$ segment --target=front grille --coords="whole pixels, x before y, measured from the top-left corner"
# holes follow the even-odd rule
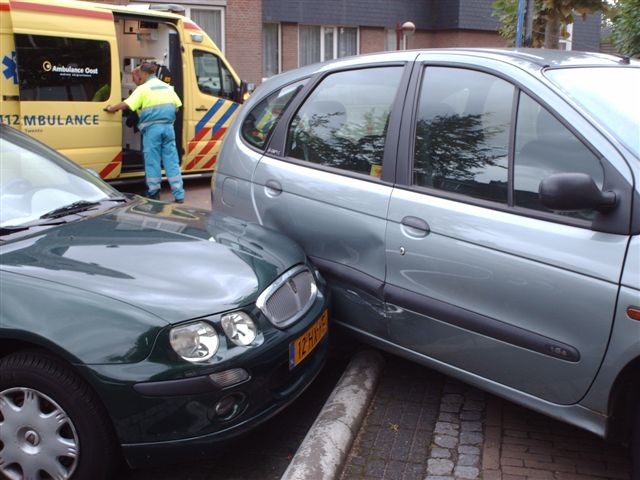
[[[313,275],[306,266],[300,266],[290,270],[280,277],[261,294],[257,301],[257,305],[265,315],[276,327],[283,328],[297,321],[309,308],[314,301],[317,294],[317,289]]]

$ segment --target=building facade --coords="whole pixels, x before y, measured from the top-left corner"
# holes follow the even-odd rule
[[[499,21],[491,15],[493,0],[183,0],[178,3],[185,8],[185,15],[191,18],[212,37],[244,80],[257,84],[269,76],[311,63],[358,54],[409,48],[480,47],[504,47],[506,42],[497,32]],[[594,14],[583,18],[579,16],[571,27],[571,38],[561,44],[563,48],[599,51],[600,35],[600,14]],[[411,35],[399,34],[398,29],[405,21],[415,24],[415,32]],[[114,0],[118,3],[151,3],[147,0]],[[177,2],[153,0],[157,4]]]

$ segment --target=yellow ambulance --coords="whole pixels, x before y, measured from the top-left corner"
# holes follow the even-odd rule
[[[183,173],[211,171],[214,167],[222,138],[246,92],[246,83],[242,82],[214,43],[203,30],[185,16],[159,9],[170,6],[129,6],[70,1],[0,0],[0,88],[1,92],[0,121],[23,131],[51,146],[83,166],[93,169],[107,180],[144,175],[141,135],[121,113],[114,115],[103,110],[107,105],[120,102],[135,89],[131,72],[141,62],[151,60],[160,64],[160,77],[172,84],[184,104],[174,125]]]

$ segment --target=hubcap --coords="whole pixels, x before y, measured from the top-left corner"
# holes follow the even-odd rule
[[[78,463],[79,443],[75,427],[66,412],[53,400],[45,394],[31,388],[20,387],[3,390],[0,394],[0,473],[11,480],[51,478],[65,480],[71,477]]]

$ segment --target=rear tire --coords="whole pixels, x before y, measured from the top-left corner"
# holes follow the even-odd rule
[[[55,357],[37,351],[26,351],[12,354],[0,360],[0,475],[11,480],[26,478],[40,478],[41,472],[47,472],[52,478],[73,479],[108,479],[117,458],[112,425],[95,393],[70,367]]]

